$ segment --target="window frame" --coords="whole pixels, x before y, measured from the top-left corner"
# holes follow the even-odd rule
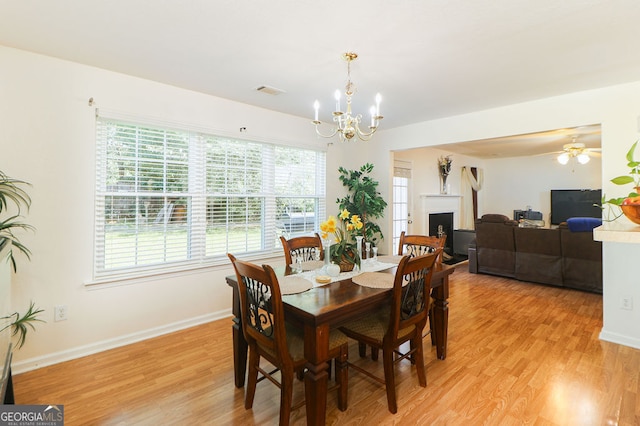
[[[271,257],[282,254],[276,217],[276,204],[287,203],[286,199],[305,199],[307,205],[313,205],[313,229],[317,230],[326,210],[326,149],[289,144],[281,141],[268,141],[227,135],[222,132],[196,126],[146,120],[138,117],[121,117],[116,114],[99,114],[96,110],[96,162],[93,279],[95,283],[146,276],[227,264],[227,250],[243,258],[255,259]],[[188,135],[189,144],[188,163],[188,189],[183,193],[176,194],[188,199],[186,228],[187,236],[186,258],[178,261],[166,261],[149,264],[134,264],[117,268],[108,266],[106,258],[109,248],[105,247],[109,231],[107,223],[106,197],[115,193],[107,190],[108,172],[108,136],[102,132],[109,126],[131,126],[135,128],[160,130]],[[209,191],[207,156],[207,141],[213,139],[224,140],[237,146],[249,145],[260,148],[262,155],[269,151],[272,158],[264,160],[261,156],[261,188],[256,193],[255,188],[245,188],[245,193],[218,194]],[[258,212],[260,221],[259,232],[260,245],[257,250],[229,246],[229,218],[224,233],[226,239],[222,246],[215,249],[221,252],[207,252],[207,233],[209,229],[208,200],[219,195],[235,201],[249,196],[263,200],[260,210],[245,208],[248,215]],[[276,153],[283,150],[308,154],[315,158],[315,183],[311,189],[303,185],[310,193],[276,193],[275,182],[279,173],[275,158]],[[288,173],[298,169],[308,172],[310,166],[298,164],[286,167]],[[136,187],[131,196],[149,195]],[[164,209],[167,205],[166,198],[174,193],[161,192],[159,196],[164,198]],[[143,172],[135,169],[136,179],[144,177]],[[229,173],[229,165],[221,174]],[[135,210],[136,222],[140,211]],[[135,253],[144,250],[137,246]]]

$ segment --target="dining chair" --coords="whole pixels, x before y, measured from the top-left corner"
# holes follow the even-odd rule
[[[436,236],[418,235],[406,235],[404,230],[401,232],[398,250],[398,254],[401,255],[405,253],[410,256],[420,255],[433,252],[438,248],[444,248],[445,246],[447,235],[443,233],[441,237]],[[431,336],[432,345],[435,345],[435,335],[433,329],[433,305],[429,312],[429,331],[422,336],[426,338],[426,334],[430,334]],[[440,255],[436,260],[436,264],[441,266],[443,261],[444,251],[442,251]]]
[[[322,248],[322,241],[319,235],[316,232],[314,236],[307,236],[295,237],[287,240],[284,236],[280,237],[285,255],[286,265],[293,265],[295,259],[299,258],[303,261],[315,260],[316,251],[319,250],[321,260],[325,257]]]
[[[343,333],[361,343],[383,351],[384,380],[356,364],[348,362],[349,367],[364,374],[385,385],[387,397],[388,409],[391,413],[397,413],[397,402],[395,384],[394,364],[408,357],[415,366],[420,386],[426,387],[426,376],[423,351],[422,332],[425,326],[431,301],[430,297],[431,281],[435,262],[443,248],[439,248],[433,253],[414,257],[404,256],[398,265],[393,284],[391,303],[372,314],[368,314],[343,324],[340,329]],[[406,342],[410,342],[410,350],[404,354],[399,351],[399,346]]]
[[[401,232],[398,250],[398,255],[404,255],[415,256],[433,252],[438,248],[444,248],[445,246],[447,236],[444,233],[441,237],[424,235],[406,235],[404,230]],[[436,262],[441,264],[443,260],[443,251]]]
[[[281,389],[280,404],[279,425],[288,425],[291,411],[305,404],[303,400],[292,406],[294,374],[303,370],[307,361],[304,356],[304,336],[302,331],[285,321],[281,291],[275,272],[269,265],[260,266],[236,259],[232,254],[228,254],[236,273],[240,298],[242,330],[249,349],[248,373],[245,400],[245,409],[251,409],[253,404],[257,383],[266,378]],[[341,411],[347,410],[347,397],[348,375],[347,369],[348,349],[348,338],[338,330],[331,330],[329,338],[329,359],[336,359],[336,385],[329,390],[338,388],[338,406]],[[269,372],[259,364],[262,357],[275,366],[274,370]],[[274,375],[278,370],[281,374],[279,382]]]

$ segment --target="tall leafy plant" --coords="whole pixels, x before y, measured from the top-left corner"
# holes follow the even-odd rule
[[[373,164],[368,163],[355,170],[348,170],[343,167],[339,167],[339,179],[350,193],[341,199],[336,199],[341,210],[345,209],[354,214],[359,216],[363,224],[362,233],[365,241],[371,242],[373,246],[377,245],[378,241],[384,238],[379,225],[372,221],[383,217],[387,203],[382,197],[378,189],[379,182],[371,178],[370,175],[374,168]]]
[[[23,208],[29,209],[31,203],[31,199],[23,187],[29,185],[26,182],[12,178],[0,171],[0,248],[3,248],[7,243],[11,243],[11,248],[8,255],[8,258],[12,265],[14,272],[18,271],[17,270],[13,249],[17,249],[29,258],[31,254],[29,249],[22,244],[15,232],[18,230],[33,230],[32,226],[21,221],[21,212]],[[6,210],[12,207],[15,208],[15,213],[7,215]]]
[[[31,252],[20,240],[16,231],[33,230],[32,226],[23,222],[21,214],[23,209],[29,209],[32,200],[24,188],[28,183],[8,176],[0,170],[0,250],[10,243],[7,260],[11,263],[14,272],[18,271],[13,250],[16,249],[30,259]],[[37,317],[43,310],[36,308],[32,301],[29,308],[23,315],[17,312],[0,318],[1,319],[11,319],[10,323],[4,327],[0,331],[11,327],[13,336],[18,336],[18,348],[22,347],[25,342],[29,328],[35,329],[33,322],[40,321]]]

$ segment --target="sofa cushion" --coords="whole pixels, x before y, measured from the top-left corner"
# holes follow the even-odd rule
[[[513,229],[517,227],[517,222],[509,219],[508,217],[498,214],[483,215],[481,219],[477,219],[475,223],[476,233],[477,258],[478,272],[511,277],[515,277],[515,247]]]
[[[570,231],[575,232],[590,232],[596,227],[602,225],[602,219],[598,218],[586,217],[574,217],[566,219],[567,225]]]
[[[560,231],[556,229],[526,228],[515,228],[516,263],[515,268],[515,277],[520,280],[554,285],[559,286],[563,286],[562,263],[562,255],[560,239]]]
[[[483,223],[502,223],[509,222],[510,220],[507,216],[500,214],[487,214],[483,215],[479,221]]]
[[[565,286],[573,288],[595,292],[602,293],[603,284],[602,263],[602,243],[598,241],[594,241],[592,232],[572,232],[566,228],[560,227],[562,252],[563,254],[563,278]]]

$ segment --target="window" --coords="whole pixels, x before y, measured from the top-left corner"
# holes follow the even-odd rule
[[[411,163],[398,160],[396,160],[394,164],[393,191],[393,199],[392,203],[393,209],[393,216],[392,220],[393,226],[392,247],[397,248],[399,244],[400,236],[403,231],[408,232],[408,226],[411,222],[411,218],[409,192],[409,187],[411,175]]]
[[[325,152],[230,138],[199,132],[132,123],[99,117],[97,124],[97,158],[95,278],[138,275],[150,270],[185,268],[227,262],[226,253],[262,255],[282,252],[278,237],[313,233],[325,211]]]

